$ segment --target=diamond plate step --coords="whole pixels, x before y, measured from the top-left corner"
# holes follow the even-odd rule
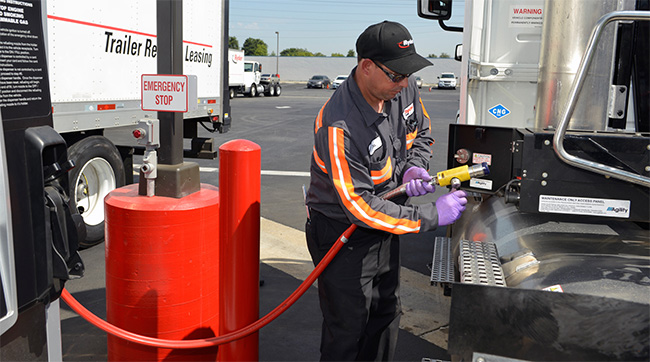
[[[435,240],[433,257],[431,269],[431,284],[433,285],[449,283],[454,283],[454,265],[451,250],[451,238],[437,236]]]
[[[497,253],[496,246],[493,242],[483,241],[475,241],[461,240],[460,245],[459,265],[461,282],[464,283],[481,284],[497,286],[506,286],[503,270]]]

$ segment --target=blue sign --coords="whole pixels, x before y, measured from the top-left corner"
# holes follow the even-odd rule
[[[499,104],[489,109],[488,112],[490,113],[498,119],[502,118],[510,113],[510,111],[502,105],[500,104]]]

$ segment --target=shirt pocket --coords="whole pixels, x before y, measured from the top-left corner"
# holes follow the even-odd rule
[[[380,160],[375,162],[370,161],[370,175],[374,185],[377,186],[391,180],[393,173],[393,162],[390,156],[388,154],[384,160]]]

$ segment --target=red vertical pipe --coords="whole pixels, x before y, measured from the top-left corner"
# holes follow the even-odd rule
[[[219,185],[221,206],[220,215],[220,272],[220,304],[219,313],[220,317],[219,330],[221,335],[246,326],[259,318],[259,279],[260,233],[261,169],[261,148],[256,144],[246,140],[232,140],[219,147]],[[218,361],[257,361],[259,357],[259,337],[257,332],[247,337],[219,347]]]

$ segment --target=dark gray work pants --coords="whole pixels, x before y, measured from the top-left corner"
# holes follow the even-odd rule
[[[401,307],[399,296],[400,261],[399,256],[399,236],[387,233],[359,227],[352,235],[349,242],[342,248],[318,279],[320,305],[323,316],[321,343],[321,361],[393,361],[398,336]],[[318,264],[341,234],[347,229],[348,225],[332,220],[317,212],[311,211],[311,220],[306,223],[307,244],[314,264]]]

